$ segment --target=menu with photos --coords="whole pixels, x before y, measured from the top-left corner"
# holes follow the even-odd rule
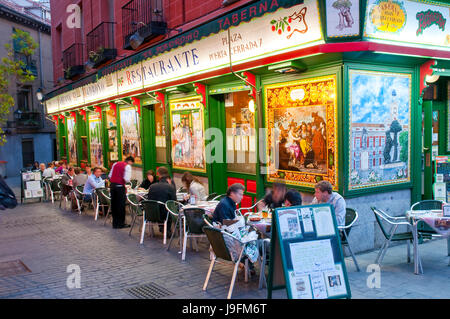
[[[351,294],[340,240],[340,236],[332,205],[318,205],[278,208],[273,215],[273,231],[272,238],[276,245],[277,249],[281,250],[281,255],[273,251],[276,260],[271,261],[271,269],[272,275],[268,278],[273,278],[274,267],[282,267],[284,275],[285,285],[290,299],[311,299],[350,298]],[[280,266],[274,265],[278,263],[282,264]]]

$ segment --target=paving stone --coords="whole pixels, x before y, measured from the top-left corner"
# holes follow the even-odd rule
[[[143,245],[139,244],[139,227],[135,227],[130,237],[127,230],[113,230],[110,224],[103,226],[103,220],[94,221],[92,211],[80,215],[59,209],[59,204],[43,203],[21,205],[14,210],[0,212],[0,261],[21,259],[33,272],[29,274],[0,278],[0,298],[42,299],[51,298],[71,299],[102,298],[112,299],[119,298],[132,299],[123,289],[154,282],[175,293],[171,298],[177,299],[226,298],[232,274],[232,266],[224,263],[215,267],[207,292],[203,292],[202,288],[209,265],[209,245],[205,242],[199,243],[200,251],[196,252],[188,248],[186,261],[182,263],[177,242],[168,253],[160,237],[152,238],[146,237]],[[346,261],[353,298],[450,298],[450,269],[446,255],[447,249],[445,239],[425,243],[419,247],[425,273],[421,276],[413,275],[413,264],[406,264],[406,249],[404,245],[391,247],[385,257],[381,270],[381,289],[369,289],[365,281],[370,274],[365,272],[368,266],[374,262],[378,251],[356,256],[363,272],[357,273],[350,257]],[[240,270],[233,294],[234,298],[250,298],[261,299],[266,297],[266,290],[258,290],[258,275],[251,279],[249,283],[244,283],[244,274]],[[67,266],[72,264],[80,265],[81,271],[81,289],[69,290],[66,283],[68,277]],[[273,298],[286,298],[285,291],[276,291]]]

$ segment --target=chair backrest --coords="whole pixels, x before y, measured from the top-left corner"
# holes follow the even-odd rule
[[[228,261],[233,261],[224,239],[224,235],[221,230],[211,227],[205,226],[204,228],[203,226],[203,231],[206,235],[210,243],[216,257]]]
[[[389,235],[383,225],[382,220],[389,222],[389,221],[386,217],[387,214],[380,210],[374,207],[371,207],[372,211],[373,211],[377,222],[382,232],[386,239],[389,239]]]
[[[219,201],[228,195],[224,194],[220,194],[222,195],[219,195],[212,199],[214,200]]]
[[[203,234],[203,230],[202,228],[206,225],[204,220],[203,219],[203,215],[207,214],[206,213],[205,209],[199,208],[187,208],[183,211],[185,218],[186,222],[189,233],[194,234]]]
[[[350,229],[357,220],[358,218],[358,214],[356,210],[347,207],[346,210],[345,223],[345,227],[348,228],[348,232]]]
[[[134,212],[139,214],[139,216],[141,212],[142,214],[142,210],[138,196],[135,194],[127,194],[127,200],[131,205],[130,207]]]
[[[175,217],[178,217],[180,209],[182,208],[182,204],[178,202],[173,200],[170,200],[165,203],[166,208],[169,212],[169,213]]]
[[[53,192],[57,192],[61,191],[60,182],[62,181],[59,179],[53,179],[50,183],[50,187]]]
[[[84,189],[84,185],[77,185],[75,189],[78,194],[83,194]]]
[[[130,182],[131,184],[131,188],[134,189],[138,186],[138,180],[134,179],[133,178]]]
[[[161,207],[164,207],[165,210],[165,204],[161,202],[152,200],[145,200],[141,202],[141,204],[144,210],[145,220],[150,222],[157,223],[161,223],[165,222],[161,219]]]
[[[425,200],[416,203],[411,206],[411,210],[441,210],[443,205],[443,202],[438,200]]]
[[[109,197],[109,193],[107,189],[105,188],[97,188],[95,191],[96,194],[99,201],[101,205],[110,205],[111,202]]]
[[[208,227],[214,227],[213,224],[213,222],[211,218],[206,214],[204,214],[203,217],[203,219],[205,223]]]
[[[218,196],[218,194],[216,193],[212,193],[208,195],[206,199],[206,201],[209,201],[214,199],[214,198]]]

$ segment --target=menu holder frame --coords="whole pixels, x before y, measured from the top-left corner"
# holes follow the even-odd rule
[[[434,197],[435,199],[440,200],[446,201],[447,203],[450,202],[450,156],[448,155],[440,155],[436,157],[435,162],[435,178],[436,184],[442,183],[447,185],[445,187],[446,189],[446,197],[445,199],[443,195],[438,198]],[[435,185],[433,185],[434,189]]]
[[[272,215],[272,229],[271,250],[268,281],[267,287],[268,293],[268,299],[272,299],[273,291],[278,290],[286,289],[287,293],[289,299],[310,299],[308,298],[297,298],[301,293],[308,296],[308,290],[313,300],[316,292],[320,290],[320,281],[323,283],[327,297],[322,299],[334,299],[351,298],[351,292],[342,247],[340,235],[338,228],[333,206],[329,204],[322,204],[318,205],[313,205],[289,207],[278,208]],[[331,246],[331,249],[335,270],[315,271],[310,273],[300,274],[294,271],[294,262],[292,259],[292,247],[297,248],[299,245],[315,247],[314,249],[324,247],[326,257],[328,252],[328,261],[330,256],[330,252],[327,248]],[[297,210],[297,221],[300,232],[296,237],[286,238],[286,234],[292,235],[286,231],[284,239],[280,227],[280,212],[292,213],[293,210]],[[329,235],[318,234],[318,229],[316,223],[316,211],[323,213],[328,209],[333,222],[333,226],[328,227]],[[307,232],[304,224],[303,215],[308,209],[311,213]],[[293,284],[290,276],[297,280],[295,287],[303,288],[302,281],[305,282],[303,292],[292,291]],[[338,285],[341,293],[333,294],[333,290]],[[296,264],[303,264],[299,260],[295,260]],[[314,227],[311,233],[311,223]],[[323,281],[320,280],[320,276],[323,276]],[[313,277],[315,286],[313,288]],[[339,272],[339,276],[335,274]],[[344,278],[336,278],[341,276]]]
[[[44,189],[42,173],[39,171],[28,171],[26,172],[22,172],[21,175],[21,205],[24,201],[29,200],[34,200],[39,199],[41,203],[45,195],[44,193]],[[27,196],[28,192],[31,192],[33,195],[32,191],[27,187],[29,182],[39,182],[39,188],[34,190],[35,191],[40,191],[41,196]],[[39,179],[36,178],[36,174],[39,174]]]

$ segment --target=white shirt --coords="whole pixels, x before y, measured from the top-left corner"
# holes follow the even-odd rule
[[[42,176],[45,177],[54,177],[56,174],[54,169],[52,168],[47,168],[43,171]]]
[[[126,183],[129,183],[131,179],[131,177],[132,169],[130,165],[126,165],[125,168],[125,170],[123,178]],[[112,167],[112,168],[108,176],[110,177],[111,179],[114,168],[117,163],[115,163]]]

